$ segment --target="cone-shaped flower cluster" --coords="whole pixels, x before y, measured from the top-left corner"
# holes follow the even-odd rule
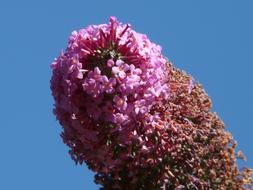
[[[239,172],[236,162],[235,143],[230,134],[224,130],[224,123],[211,111],[211,101],[200,85],[185,73],[175,69],[161,53],[161,47],[151,42],[146,35],[138,33],[131,29],[130,25],[119,23],[115,18],[111,16],[109,24],[92,25],[78,32],[74,31],[70,37],[66,51],[61,53],[52,65],[53,75],[51,81],[52,94],[55,100],[55,107],[54,112],[63,128],[62,137],[64,141],[70,148],[70,154],[75,161],[80,164],[84,162],[96,173],[95,182],[102,185],[102,189],[111,190],[115,189],[140,190],[172,189],[181,190],[230,189],[235,190],[250,189],[252,183],[251,170],[246,168]],[[238,157],[242,157],[240,151]]]

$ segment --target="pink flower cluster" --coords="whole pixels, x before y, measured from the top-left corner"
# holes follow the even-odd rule
[[[58,58],[52,63],[53,74],[51,80],[51,88],[55,103],[54,112],[63,128],[62,136],[63,140],[70,148],[70,154],[75,161],[80,164],[84,162],[96,173],[95,181],[103,186],[104,190],[129,189],[215,189],[244,189],[243,186],[252,184],[251,170],[247,169],[240,173],[237,169],[234,153],[235,146],[231,136],[225,131],[222,121],[211,111],[211,102],[199,84],[193,82],[192,78],[186,74],[174,68],[161,53],[161,47],[151,42],[146,35],[138,33],[131,29],[130,25],[118,22],[116,18],[111,17],[109,24],[92,25],[71,34],[66,51],[62,51]]]
[[[128,123],[141,117],[146,117],[151,107],[156,100],[160,98],[168,98],[168,86],[166,83],[166,60],[161,54],[161,48],[155,44],[151,43],[145,35],[137,33],[129,28],[129,25],[122,25],[112,16],[108,25],[93,25],[81,30],[78,32],[73,32],[69,40],[68,48],[66,53],[62,53],[52,66],[54,73],[52,80],[52,90],[55,97],[64,96],[56,93],[63,93],[58,90],[59,86],[58,83],[63,82],[62,86],[68,91],[64,98],[74,95],[81,82],[83,93],[92,98],[92,105],[87,104],[89,117],[96,119],[103,118],[104,121],[114,123],[119,125]],[[63,105],[61,100],[60,107],[65,107],[69,113],[74,112],[70,108],[69,102],[64,102],[68,105]],[[56,104],[60,99],[56,98]],[[107,103],[101,106],[101,102]],[[109,99],[104,97],[110,97]]]
[[[118,161],[112,161],[116,145],[124,146],[132,143],[133,136],[136,139],[136,128],[140,122],[145,122],[149,125],[154,127],[159,120],[159,115],[151,114],[150,110],[157,102],[168,99],[169,95],[168,78],[166,68],[166,60],[161,53],[161,47],[149,41],[146,35],[137,33],[131,29],[129,24],[121,24],[112,16],[109,24],[97,25],[92,25],[78,32],[74,31],[70,37],[66,52],[62,52],[52,65],[53,75],[51,81],[51,87],[55,102],[55,109],[54,111],[64,130],[62,135],[64,140],[71,148],[71,156],[78,162],[94,163],[90,166],[96,171],[109,171]],[[113,142],[112,136],[117,136],[117,141]],[[145,145],[143,145],[143,151],[147,151]],[[104,160],[107,153],[108,161]]]

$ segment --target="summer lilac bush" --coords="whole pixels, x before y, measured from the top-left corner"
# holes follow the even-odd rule
[[[116,189],[139,190],[174,189],[178,190],[211,189],[215,190],[232,189],[236,190],[245,189],[251,189],[252,181],[252,171],[247,168],[239,171],[235,158],[243,158],[242,153],[236,154],[235,150],[236,144],[231,135],[224,129],[224,125],[217,115],[211,112],[211,101],[199,83],[193,81],[190,76],[174,67],[161,53],[161,47],[151,42],[146,35],[138,33],[131,29],[130,25],[118,22],[116,18],[111,17],[109,24],[93,25],[79,31],[74,31],[70,37],[66,51],[61,53],[59,57],[52,64],[53,75],[51,81],[52,94],[55,101],[55,107],[54,112],[63,128],[62,137],[64,141],[70,148],[70,154],[74,161],[80,164],[85,163],[96,173],[95,182],[101,185],[101,189],[110,190]]]

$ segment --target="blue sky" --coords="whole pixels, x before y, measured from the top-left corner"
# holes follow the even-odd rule
[[[59,136],[61,129],[52,113],[53,101],[49,87],[49,82],[51,75],[50,65],[53,60],[66,45],[68,37],[73,30],[82,28],[90,24],[106,23],[109,16],[113,15],[123,22],[130,22],[136,31],[147,34],[153,42],[160,44],[163,48],[163,53],[178,67],[185,70],[201,82],[213,101],[213,110],[219,114],[224,121],[228,130],[232,133],[237,142],[248,158],[247,165],[253,168],[253,130],[252,126],[253,104],[253,74],[253,3],[249,0],[239,1],[227,0],[221,1],[217,0],[207,1],[146,1],[142,0],[114,1],[61,1],[57,0],[31,1],[0,0],[0,56],[1,71],[0,116],[1,120],[0,129],[0,190],[14,190],[18,189],[33,190],[57,189],[66,190],[72,189],[79,190],[94,190],[98,189],[93,180],[93,174],[84,166],[76,166],[68,155],[68,149],[62,142]]]

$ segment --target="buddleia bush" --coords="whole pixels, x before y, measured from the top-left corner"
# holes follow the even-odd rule
[[[87,164],[90,169],[95,172],[95,182],[101,185],[101,189],[108,190],[174,190],[232,190],[251,189],[252,181],[252,171],[248,168],[239,169],[236,162],[237,158],[243,158],[242,152],[235,153],[236,144],[230,133],[225,130],[223,121],[211,110],[211,100],[198,82],[186,73],[175,68],[169,60],[162,55],[160,46],[150,41],[146,35],[135,32],[129,24],[122,24],[114,17],[110,17],[109,24],[91,25],[78,31],[74,31],[69,38],[67,47],[52,64],[51,90],[55,101],[54,113],[59,121],[63,130],[61,135],[65,144],[69,145],[71,158],[78,164]]]

